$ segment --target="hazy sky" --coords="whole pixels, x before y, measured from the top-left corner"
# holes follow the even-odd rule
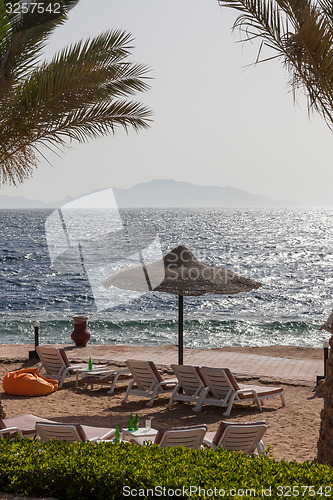
[[[134,97],[149,106],[155,112],[151,130],[138,132],[120,130],[114,135],[82,145],[74,144],[74,150],[66,151],[61,158],[49,154],[52,167],[43,160],[32,178],[17,188],[1,187],[0,194],[19,195],[44,201],[58,201],[69,195],[75,197],[95,189],[110,187],[128,188],[140,182],[168,178],[203,185],[230,186],[279,199],[286,199],[303,204],[333,204],[333,158],[332,154],[333,134],[318,115],[309,120],[304,99],[300,97],[298,105],[294,105],[288,82],[289,78],[280,62],[275,61],[244,68],[256,58],[257,46],[235,42],[239,39],[238,32],[232,33],[231,28],[236,15],[234,11],[219,7],[216,0],[82,0],[71,12],[69,21],[57,30],[47,48],[46,57],[68,44],[113,28],[125,30],[133,35],[135,46],[131,60],[149,65],[151,69],[151,91]]]

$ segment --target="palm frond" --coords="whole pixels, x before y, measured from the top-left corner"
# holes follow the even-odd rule
[[[16,14],[8,10],[8,5],[12,5],[13,9],[18,2],[12,0],[8,0],[0,4],[0,19],[1,23],[0,38],[0,91],[2,86],[7,90],[9,84],[17,79],[24,78],[39,60],[40,54],[48,38],[55,28],[64,23],[67,18],[67,11],[75,6],[79,0],[50,0],[37,2],[41,10],[30,10],[26,13]],[[54,7],[60,4],[60,9],[55,11]],[[53,9],[46,10],[49,5]]]
[[[149,69],[146,65],[130,63],[127,59],[130,52],[132,40],[130,35],[118,30],[102,33],[97,37],[76,43],[64,49],[55,55],[50,62],[45,62],[30,72],[29,76],[20,80],[16,79],[15,84],[0,100],[0,175],[0,181],[15,184],[31,174],[38,164],[36,157],[41,144],[52,150],[69,146],[72,141],[85,142],[91,139],[115,133],[116,128],[123,127],[127,132],[130,127],[137,131],[148,127],[151,119],[151,111],[142,104],[126,100],[127,96],[147,90],[149,86],[147,82]],[[24,169],[20,167],[24,157]]]
[[[265,47],[275,52],[274,58],[280,58],[291,76],[291,85],[295,99],[296,92],[302,89],[307,97],[308,101],[308,111],[315,110],[322,115],[329,127],[333,127],[333,39],[331,2],[327,0],[320,0],[316,3],[309,0],[218,0],[220,5],[226,6],[241,12],[234,24],[233,29],[238,28],[245,36],[242,40],[261,40],[258,56],[256,62],[261,62],[270,58],[261,59],[261,48]]]

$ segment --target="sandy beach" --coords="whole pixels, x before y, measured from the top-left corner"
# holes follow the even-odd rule
[[[206,423],[211,431],[215,431],[221,420],[245,422],[265,419],[268,426],[264,441],[265,447],[272,446],[272,456],[278,460],[282,459],[299,461],[312,460],[316,457],[316,446],[319,433],[320,419],[320,412],[323,406],[323,399],[314,395],[315,383],[301,382],[277,384],[283,387],[288,405],[282,408],[280,398],[274,398],[267,401],[262,412],[259,412],[255,405],[247,404],[235,405],[229,417],[223,417],[221,408],[205,405],[199,414],[193,413],[193,405],[175,403],[171,409],[166,408],[168,397],[158,396],[152,408],[147,408],[145,400],[132,396],[124,404],[122,401],[127,385],[126,381],[119,384],[113,396],[107,395],[108,388],[97,386],[92,390],[83,390],[82,385],[75,387],[75,378],[65,382],[62,389],[47,396],[33,398],[9,395],[2,391],[1,399],[7,418],[26,413],[33,413],[39,416],[61,422],[77,422],[88,425],[106,427],[126,427],[130,413],[138,413],[142,426],[146,416],[153,417],[152,426],[157,429],[164,426],[190,425],[196,423]],[[270,346],[261,348],[226,348],[226,350],[255,353],[261,355],[287,359],[322,360],[322,351],[318,349],[278,346]],[[32,360],[18,360],[13,353],[13,347],[11,356],[7,351],[7,357],[2,356],[0,367],[1,380],[10,371],[30,366],[35,366],[36,362]],[[262,379],[243,377],[243,382],[259,384]],[[135,353],[146,348],[142,346],[133,350],[131,358],[135,358]],[[165,377],[172,377],[167,372]],[[90,350],[95,351],[93,345]]]

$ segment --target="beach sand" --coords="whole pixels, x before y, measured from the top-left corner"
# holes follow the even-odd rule
[[[47,396],[32,398],[8,395],[2,392],[0,396],[7,418],[26,413],[33,413],[39,416],[61,422],[76,422],[92,426],[111,427],[127,427],[129,413],[139,413],[140,425],[144,426],[145,416],[153,417],[152,426],[157,429],[166,426],[176,426],[203,423],[207,424],[210,431],[215,431],[222,420],[245,422],[265,419],[268,426],[264,439],[265,447],[272,446],[272,456],[278,460],[282,459],[299,461],[312,460],[316,457],[316,448],[320,423],[320,413],[323,406],[323,399],[314,395],[315,383],[279,384],[284,390],[288,406],[282,408],[280,397],[267,400],[261,413],[254,404],[241,404],[234,406],[230,416],[224,417],[222,408],[205,405],[199,414],[193,413],[193,405],[175,403],[171,409],[166,408],[169,397],[159,395],[151,409],[146,407],[147,400],[132,396],[123,404],[122,400],[128,382],[119,383],[113,396],[107,396],[108,387],[94,386],[93,390],[83,390],[81,385],[76,389],[75,378],[65,382],[63,388]],[[295,359],[322,359],[322,350],[318,349],[278,346],[271,346],[259,348],[226,348],[236,351]],[[13,361],[7,359],[0,362],[0,374],[1,380],[7,372],[36,365],[35,361]],[[260,384],[258,379],[242,379],[243,383]],[[134,351],[131,358],[135,357]]]

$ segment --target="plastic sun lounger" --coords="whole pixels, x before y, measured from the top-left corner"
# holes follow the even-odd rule
[[[153,362],[148,361],[127,360],[126,364],[133,376],[133,378],[128,387],[123,401],[125,402],[130,394],[150,398],[147,406],[151,407],[153,404],[157,394],[164,394],[170,392],[176,387],[177,380],[164,380]],[[133,388],[135,383],[137,387]]]
[[[256,403],[259,410],[262,411],[261,403],[266,399],[279,396],[284,407],[286,404],[285,397],[283,392],[283,388],[277,387],[258,386],[252,385],[238,384],[229,369],[202,367],[200,371],[207,386],[208,390],[202,392],[196,407],[194,411],[199,412],[204,404],[214,405],[228,408],[224,413],[225,416],[229,416],[234,403],[242,403],[252,401]]]
[[[174,389],[169,402],[166,407],[170,409],[174,401],[197,402],[202,392],[206,390],[206,385],[198,367],[189,365],[178,365],[172,364],[171,367],[178,379],[178,383]]]
[[[21,432],[23,436],[32,436],[36,434],[35,426],[37,422],[57,423],[55,421],[39,417],[33,414],[23,414],[15,417],[10,418],[0,419],[0,429],[3,430],[13,427],[18,428]]]
[[[200,425],[195,425],[186,427],[166,428],[160,429],[153,441],[144,437],[136,438],[130,440],[131,443],[140,445],[141,446],[148,442],[160,445],[163,448],[167,447],[182,446],[196,450],[202,446],[205,435],[207,431],[207,427],[204,423]]]
[[[47,346],[37,346],[36,350],[41,361],[41,363],[38,367],[40,372],[46,377],[58,380],[59,384],[58,388],[61,388],[66,378],[76,374],[77,371],[86,369],[88,371],[89,367],[88,364],[83,364],[71,365],[67,357],[67,355],[64,349]],[[100,365],[95,369],[100,370],[107,367],[106,365]]]
[[[215,433],[211,432],[207,432],[203,444],[214,449],[221,447],[233,451],[240,451],[249,455],[254,454],[256,449],[259,455],[264,452],[264,446],[262,438],[267,429],[266,421],[240,423],[232,422],[226,422],[222,421]]]
[[[113,429],[85,426],[76,423],[70,424],[36,422],[36,430],[37,434],[43,442],[49,439],[57,439],[69,442],[74,442],[78,441],[83,443],[88,441],[95,442],[102,440],[111,440],[115,434],[115,429]]]

